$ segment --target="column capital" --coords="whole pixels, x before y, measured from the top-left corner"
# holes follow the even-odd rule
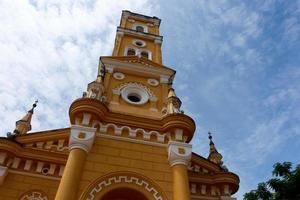
[[[185,143],[181,142],[171,141],[168,144],[168,159],[171,166],[173,166],[179,164],[186,165],[187,167],[191,159],[192,151],[192,145],[190,144]]]
[[[88,153],[90,150],[93,144],[95,136],[96,128],[87,127],[83,126],[76,125],[72,125],[71,128],[70,138],[69,141],[69,148],[70,150],[78,148],[83,150]]]

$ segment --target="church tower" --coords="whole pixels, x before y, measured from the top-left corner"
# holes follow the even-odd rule
[[[98,69],[95,80],[88,84],[87,89],[81,97],[72,102],[69,109],[70,128],[51,130],[33,133],[27,133],[31,128],[30,120],[26,125],[26,130],[19,134],[18,130],[8,138],[0,138],[0,199],[43,199],[68,200],[72,199],[87,200],[97,199],[104,200],[129,200],[133,199],[146,200],[187,200],[191,199],[232,200],[231,195],[238,191],[239,178],[224,167],[221,161],[222,155],[218,153],[210,135],[210,154],[207,159],[192,152],[192,146],[190,142],[193,137],[196,127],[193,119],[181,112],[181,102],[172,86],[176,71],[162,64],[161,46],[163,39],[159,32],[161,19],[127,11],[123,11],[117,31],[112,56],[100,56]],[[11,189],[17,180],[22,180],[22,184],[15,190]],[[6,194],[6,190],[13,190],[15,194]],[[31,119],[34,109],[29,113]]]

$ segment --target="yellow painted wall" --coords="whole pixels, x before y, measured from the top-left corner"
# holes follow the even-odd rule
[[[119,87],[122,84],[126,83],[135,82],[140,83],[149,88],[158,99],[156,103],[157,107],[155,108],[159,111],[155,112],[148,110],[151,108],[150,104],[151,104],[149,100],[146,104],[140,105],[136,105],[130,104],[124,100],[123,100],[121,96],[119,98],[119,105],[110,105],[111,110],[113,111],[133,114],[138,115],[144,117],[160,118],[162,117],[162,113],[160,112],[162,109],[166,100],[168,92],[168,88],[167,84],[161,84],[161,83],[157,86],[152,86],[147,83],[148,78],[154,78],[159,81],[160,79],[157,77],[145,77],[127,74],[128,73],[122,72],[125,74],[125,78],[123,80],[119,80],[115,79],[112,77],[110,77],[110,81],[108,83],[106,91],[108,91],[107,94],[108,102],[111,102],[113,98],[113,94],[111,91],[115,88]]]
[[[25,175],[23,175],[8,173],[8,174],[3,185],[0,186],[0,195],[1,195],[0,199],[3,200],[14,200],[18,199],[21,195],[29,190],[40,190],[47,194],[50,200],[54,199],[59,183],[59,181],[40,178],[38,177],[33,177]]]
[[[172,173],[167,158],[167,151],[165,147],[152,146],[144,144],[140,144],[97,137],[91,151],[88,155],[85,164],[81,182],[80,181],[78,198],[90,184],[92,182],[101,176],[112,172],[121,171],[129,171],[141,174],[147,177],[160,186],[170,200],[172,199]]]

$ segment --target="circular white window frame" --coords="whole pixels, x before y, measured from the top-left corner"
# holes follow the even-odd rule
[[[149,85],[154,86],[158,86],[159,85],[159,81],[155,79],[148,79],[147,82]]]
[[[124,74],[120,72],[117,72],[113,74],[113,77],[118,80],[122,80],[126,77],[125,76]]]
[[[138,105],[142,105],[148,102],[149,98],[149,93],[148,95],[147,91],[146,91],[139,87],[133,86],[127,86],[122,89],[121,94],[122,98],[127,102],[131,104]],[[140,101],[136,102],[132,101],[128,98],[130,96],[136,96],[140,97]]]
[[[134,40],[133,39],[132,44],[138,47],[145,47],[146,46],[146,42],[145,42],[141,40]],[[138,42],[142,43],[142,45],[137,45]]]

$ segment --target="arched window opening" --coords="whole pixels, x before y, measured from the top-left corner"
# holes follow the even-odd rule
[[[140,192],[136,190],[128,188],[117,188],[105,194],[101,199],[102,200],[134,200],[132,199],[139,200],[147,200],[147,198]]]
[[[127,51],[127,55],[130,56],[134,56],[136,53],[137,52],[133,49],[128,49]]]
[[[136,31],[139,32],[144,32],[144,27],[140,26],[136,26]]]
[[[149,57],[149,53],[145,51],[142,51],[141,54],[141,56],[148,59]]]

